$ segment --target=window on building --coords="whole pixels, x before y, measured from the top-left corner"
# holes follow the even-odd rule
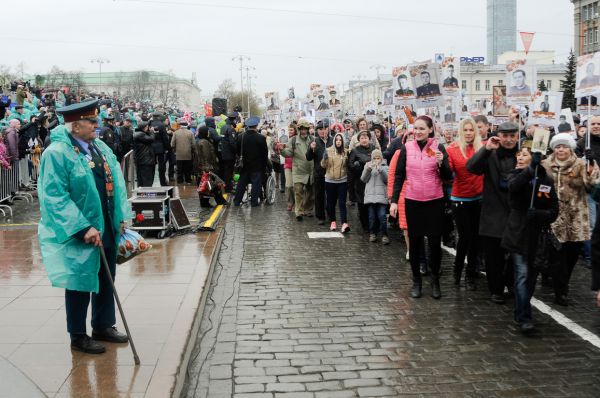
[[[490,80],[485,80],[485,90],[488,91],[490,90]]]
[[[598,16],[598,2],[594,2],[588,9],[589,17],[589,19],[596,19]]]
[[[585,30],[583,35],[584,37],[584,45],[587,45],[588,43],[588,38],[589,34],[588,36],[589,31]]]
[[[587,21],[588,19],[588,6],[586,5],[582,7],[581,12],[581,17],[580,17],[582,21]]]
[[[552,88],[552,82],[551,80],[547,80],[546,82],[546,86],[548,90],[551,90]]]
[[[462,80],[462,89],[465,90],[467,89],[467,82],[466,80]]]
[[[501,79],[499,80],[498,81],[498,85],[503,85],[503,80]]]
[[[475,85],[475,89],[476,91],[480,91],[481,90],[480,87],[480,80],[476,80]]]
[[[593,29],[593,43],[598,43],[598,29],[597,27]]]

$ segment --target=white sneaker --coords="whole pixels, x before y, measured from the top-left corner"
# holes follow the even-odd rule
[[[409,253],[407,250],[406,255],[405,257],[407,261],[410,260]]]

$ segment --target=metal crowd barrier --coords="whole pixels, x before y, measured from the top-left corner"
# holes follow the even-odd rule
[[[133,191],[136,187],[136,176],[134,155],[133,150],[130,150],[123,158],[121,161],[121,166],[122,172],[126,185],[128,191]]]
[[[5,209],[10,213],[10,218],[13,215],[12,208],[4,203],[5,202],[11,204],[16,199],[25,199],[28,203],[33,202],[33,196],[26,192],[21,191],[20,161],[13,161],[11,164],[11,168],[7,170],[4,169],[0,169],[0,211],[4,217],[6,214]]]

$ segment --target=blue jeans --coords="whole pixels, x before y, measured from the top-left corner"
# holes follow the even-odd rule
[[[329,218],[329,221],[336,221],[336,212],[335,208],[337,203],[339,207],[340,217],[342,223],[347,223],[347,214],[346,201],[348,186],[347,182],[335,183],[325,182],[325,187],[327,207],[327,214]]]
[[[534,292],[537,275],[537,271],[529,266],[525,257],[519,254],[511,253],[511,257],[513,262],[514,272],[514,289],[515,299],[514,320],[520,324],[532,321],[532,314],[530,301]]]
[[[595,226],[597,209],[597,203],[592,197],[591,193],[587,195],[588,210],[589,214],[590,231],[593,231]],[[584,241],[583,248],[584,258],[587,260],[591,260],[591,240],[586,240],[588,241]]]
[[[263,174],[262,172],[252,172],[242,171],[240,175],[236,189],[236,194],[234,200],[234,205],[239,206],[241,203],[248,183],[252,184],[251,191],[251,206],[258,206],[259,202],[258,201],[261,195]]]
[[[366,205],[368,209],[369,233],[374,234],[380,233],[383,235],[387,235],[387,229],[386,212],[387,204],[371,203]],[[377,219],[379,222],[379,231],[375,231],[375,225]]]

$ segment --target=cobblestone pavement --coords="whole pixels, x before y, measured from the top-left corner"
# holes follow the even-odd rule
[[[211,297],[204,313],[200,331],[188,370],[188,378],[183,397],[328,397],[429,396],[484,397],[551,396],[600,397],[600,350],[545,315],[533,310],[538,332],[532,337],[521,336],[512,320],[512,300],[501,306],[489,302],[484,278],[479,281],[479,291],[471,292],[453,287],[450,281],[452,256],[444,252],[441,301],[431,299],[428,283],[424,285],[424,298],[409,299],[410,272],[398,231],[392,231],[392,245],[373,244],[356,228],[344,239],[308,239],[307,232],[328,230],[309,218],[299,224],[279,201],[275,206],[258,208],[231,208],[226,223],[226,232],[219,261],[213,277]],[[600,312],[593,307],[588,270],[578,265],[572,286],[574,306],[556,308],[595,334],[600,334]],[[538,297],[551,306],[551,291],[540,287]]]

